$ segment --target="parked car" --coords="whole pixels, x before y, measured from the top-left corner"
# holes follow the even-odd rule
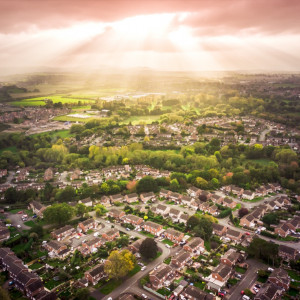
[[[18,214],[23,214],[23,211],[19,211]]]

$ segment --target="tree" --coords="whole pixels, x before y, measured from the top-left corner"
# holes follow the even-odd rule
[[[147,238],[141,243],[139,251],[142,256],[147,259],[152,259],[156,257],[157,256],[158,248],[157,244],[155,240],[151,238]]]
[[[195,227],[194,227],[193,231],[195,232],[195,236],[201,237],[201,238],[205,240],[209,240],[211,238],[213,230],[212,224],[209,220],[205,218],[201,218],[199,221],[199,224]]]
[[[149,176],[145,176],[138,182],[137,187],[137,191],[138,193],[147,192],[152,192],[150,191],[156,192],[158,191],[158,187],[157,183],[153,177]]]
[[[76,214],[77,215],[81,217],[84,215],[87,210],[86,204],[85,206],[83,203],[78,203],[75,208]]]
[[[5,192],[4,196],[5,202],[12,204],[16,202],[17,202],[18,198],[19,200],[18,194],[19,194],[17,190],[13,187],[9,187],[11,188],[8,188]]]
[[[249,213],[249,210],[246,208],[240,208],[238,212],[239,218],[241,218]]]
[[[75,299],[78,300],[84,300],[89,298],[90,293],[88,288],[79,288],[81,289],[76,289],[75,295]]]
[[[10,298],[6,290],[4,289],[0,286],[0,299],[5,300],[10,300]]]
[[[119,279],[125,277],[128,273],[130,271],[134,268],[135,262],[135,256],[128,250],[123,250],[121,251],[112,251],[110,255],[106,261],[105,264],[104,269],[105,267],[105,272],[108,276],[110,278],[115,279]]]
[[[195,181],[195,186],[200,188],[203,189],[207,189],[208,187],[208,183],[205,179],[201,177],[197,177]]]
[[[61,203],[63,204],[54,204],[51,206],[47,207],[45,211],[44,212],[44,218],[47,223],[61,225],[67,223],[74,215],[74,209],[69,205],[65,203]]]
[[[98,204],[95,206],[96,216],[98,217],[103,216],[107,211],[107,210],[104,205],[100,204]]]
[[[76,196],[76,193],[73,187],[69,186],[66,187],[66,188],[57,192],[55,197],[58,201],[63,202],[69,202],[73,201]]]
[[[43,235],[44,233],[43,227],[41,225],[35,224],[32,228],[31,226],[30,232],[32,233],[36,233],[40,239]]]
[[[270,213],[266,214],[265,216],[263,216],[262,220],[264,223],[269,225],[274,224],[279,224],[279,220],[277,214],[275,213]]]
[[[195,215],[194,215],[190,217],[189,218],[187,221],[187,227],[188,229],[192,229],[196,226],[200,224],[199,223],[200,219]]]

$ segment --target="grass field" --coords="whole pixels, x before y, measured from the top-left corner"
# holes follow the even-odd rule
[[[91,120],[96,119],[101,119],[99,118],[103,119],[104,118],[93,116],[92,116],[89,118],[84,118],[72,117],[65,115],[63,116],[58,116],[53,118],[53,120],[58,121],[67,122],[65,121],[75,122],[86,123]]]
[[[151,124],[151,123],[159,120],[160,116],[153,116],[149,115],[151,116],[132,116],[128,118],[122,122],[120,123],[123,124],[129,124],[131,121],[132,125],[137,125],[141,123],[146,124]]]
[[[59,130],[57,131],[46,132],[42,133],[34,134],[32,136],[51,135],[49,136],[53,137],[58,137],[63,138],[70,137],[74,136],[74,134],[70,134],[69,130]]]
[[[100,289],[100,292],[106,295],[107,295],[120,285],[121,285],[123,281],[121,280],[110,280],[104,287]]]
[[[63,96],[50,96],[48,97],[39,97],[21,100],[12,102],[11,104],[15,106],[42,106],[46,105],[46,103],[45,99],[49,99],[53,101],[53,103],[58,103],[60,102],[64,104],[67,103],[78,103],[78,101],[80,101],[85,104],[90,103],[94,103],[95,101],[89,99],[67,98]]]

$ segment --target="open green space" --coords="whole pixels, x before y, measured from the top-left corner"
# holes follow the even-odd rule
[[[31,227],[33,227],[35,224],[35,222],[31,220],[29,221],[24,222],[24,225]]]
[[[48,136],[53,137],[65,138],[74,136],[74,134],[71,134],[69,130],[54,130],[56,131],[45,132],[31,135],[34,136],[50,135]]]
[[[44,265],[39,263],[35,263],[29,266],[29,268],[33,270],[41,268],[41,267]]]
[[[154,238],[154,235],[150,233],[145,231],[141,231],[140,233],[148,237],[153,238]]]
[[[127,124],[131,123],[133,125],[139,125],[140,123],[145,124],[151,124],[151,123],[159,120],[160,116],[158,115],[152,115],[154,116],[148,115],[150,116],[132,116],[128,118],[122,122],[120,123],[123,124]]]
[[[109,280],[109,282],[99,290],[102,293],[106,295],[108,295],[110,293],[116,288],[120,285],[121,285],[123,281],[121,280]]]
[[[53,103],[57,103],[61,102],[62,104],[71,103],[78,103],[79,101],[84,104],[89,103],[94,103],[95,101],[89,99],[73,98],[74,97],[67,98],[66,96],[62,96],[56,95],[57,96],[40,97],[25,99],[19,101],[15,101],[11,103],[12,105],[17,106],[45,106],[47,102],[47,99],[51,100]]]
[[[163,239],[165,240],[162,240],[162,243],[166,244],[170,246],[173,246],[175,244],[173,242],[167,239]]]
[[[247,271],[246,269],[238,266],[236,266],[235,269],[236,272],[243,274]]]
[[[170,292],[167,288],[164,287],[159,289],[158,288],[157,292],[162,295],[165,296],[169,296],[171,294],[171,290]]]

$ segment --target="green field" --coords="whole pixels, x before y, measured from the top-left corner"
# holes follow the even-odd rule
[[[270,164],[271,160],[265,159],[248,159],[247,162],[250,162],[254,163],[264,166],[266,166]]]
[[[46,103],[45,99],[49,99],[53,101],[53,103],[58,103],[60,102],[64,104],[67,103],[78,103],[78,101],[80,101],[84,103],[82,104],[90,103],[94,103],[95,101],[89,99],[67,98],[63,96],[51,96],[47,97],[39,97],[26,99],[12,102],[11,104],[15,106],[42,106],[46,105]]]
[[[48,135],[52,137],[54,137],[65,138],[74,136],[74,134],[70,134],[69,130],[57,130],[59,131],[43,132],[45,133],[34,134],[31,136],[35,136]]]
[[[6,151],[10,151],[14,153],[18,152],[17,151],[17,148],[14,146],[10,146],[12,147],[8,147],[6,148],[0,149],[0,154],[1,156],[2,152]]]
[[[153,122],[158,121],[160,117],[158,114],[158,116],[154,115],[156,116],[132,116],[128,118],[122,122],[120,123],[123,124],[129,124],[131,121],[132,125],[139,125],[140,123],[145,124],[151,124]]]
[[[74,122],[87,123],[89,121],[96,119],[101,119],[99,118],[103,119],[104,118],[93,116],[92,116],[89,118],[84,118],[72,117],[65,115],[63,116],[58,116],[53,118],[53,120],[58,121],[66,122],[67,121]]]

